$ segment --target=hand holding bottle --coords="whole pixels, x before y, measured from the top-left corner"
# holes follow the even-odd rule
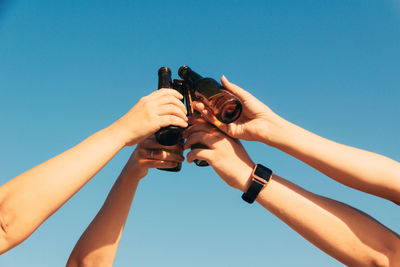
[[[134,179],[141,179],[146,176],[149,168],[173,168],[185,160],[182,154],[183,150],[183,146],[179,144],[172,146],[163,146],[158,143],[152,133],[151,135],[139,143],[122,171],[121,176],[128,177]]]
[[[170,125],[176,125],[184,128],[188,126],[187,122],[186,109],[184,105],[181,101],[183,97],[180,93],[172,89],[160,89],[140,99],[138,103],[126,114],[112,125],[111,126],[115,131],[117,136],[121,137],[125,145],[131,146],[136,144],[151,134],[153,134],[161,128]]]
[[[254,165],[255,165],[239,141],[228,136],[209,123],[197,123],[184,132],[184,136],[188,136],[184,148],[186,149],[190,148],[193,144],[200,143],[206,145],[209,149],[194,149],[187,154],[187,160],[190,164],[195,159],[205,160],[211,165],[216,172],[226,183],[232,187],[242,191],[246,190],[248,181]]]
[[[234,84],[229,82],[227,78],[224,75],[221,79],[223,86],[234,95],[239,98],[243,106],[243,110],[239,119],[229,124],[224,124],[217,121],[216,119],[203,103],[198,102],[194,102],[194,108],[201,113],[203,117],[216,126],[221,130],[229,135],[229,136],[250,141],[258,141],[270,144],[273,142],[271,140],[274,135],[274,129],[278,127],[278,123],[283,120],[268,107],[248,92]]]

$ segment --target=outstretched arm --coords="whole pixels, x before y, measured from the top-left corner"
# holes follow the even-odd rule
[[[141,99],[131,110],[115,123],[91,136],[78,145],[18,176],[0,187],[0,253],[3,253],[21,243],[95,175],[120,150],[126,145],[131,145],[135,144],[162,127],[173,124],[183,127],[187,127],[186,109],[179,99],[183,96],[171,89],[164,89],[155,92]]]
[[[331,256],[349,266],[400,266],[400,240],[399,236],[366,214],[343,203],[311,193],[274,174],[268,185],[262,189],[256,200],[264,207],[313,244]],[[211,149],[195,149],[188,153],[187,159],[190,163],[195,159],[206,160],[214,169],[219,176],[229,185],[243,192],[247,192],[250,182],[250,177],[254,164],[238,140],[233,139],[227,136],[214,127],[206,124],[197,124],[187,131],[188,138],[184,148],[188,148],[195,143],[201,143],[206,145]]]
[[[139,182],[147,173],[148,168],[172,168],[185,159],[180,155],[182,151],[182,146],[168,147],[169,150],[173,149],[177,154],[160,150],[161,146],[157,144],[153,136],[139,143],[114,185],[101,209],[88,227],[82,235],[74,248],[67,263],[67,267],[103,267],[112,266],[122,233],[130,208],[135,192]]]
[[[289,122],[279,116],[252,95],[223,77],[222,82],[225,88],[240,98],[243,104],[243,114],[238,121],[227,125],[219,123],[212,117],[203,104],[198,103],[195,108],[203,113],[204,117],[215,124],[218,128],[232,137],[253,141],[259,141],[279,149],[299,159],[333,179],[348,186],[395,202],[400,204],[400,163],[381,155],[334,142],[319,136]]]

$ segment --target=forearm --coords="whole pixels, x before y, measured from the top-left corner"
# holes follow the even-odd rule
[[[18,176],[4,185],[0,189],[0,214],[2,230],[0,241],[0,252],[4,252],[17,245],[25,239],[45,220],[50,216],[84,185],[124,146],[118,137],[118,133],[114,132],[113,128],[109,127],[89,137],[78,145]]]
[[[71,254],[67,264],[68,267],[81,266],[87,267],[92,266],[100,267],[105,266],[112,266],[123,230],[129,211],[138,183],[138,179],[121,175],[116,181],[101,209],[81,237],[75,246]]]
[[[400,203],[400,163],[378,154],[337,143],[321,137],[297,126],[283,119],[279,119],[279,122],[275,123],[274,133],[264,137],[265,142],[295,157],[339,182],[356,189]]]
[[[400,239],[397,235],[367,215],[357,210],[342,203],[313,194],[299,187],[284,179],[274,175],[267,187],[262,190],[256,200],[264,207],[313,244],[328,254],[345,264],[351,266],[399,266]]]

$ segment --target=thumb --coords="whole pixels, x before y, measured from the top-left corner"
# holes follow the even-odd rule
[[[221,78],[221,81],[224,87],[233,94],[238,97],[242,101],[250,95],[248,92],[236,85],[228,81],[224,74]]]
[[[201,102],[201,104],[197,104],[195,105],[195,109],[199,111],[204,119],[212,124],[222,131],[226,133],[228,133],[228,125],[218,120],[213,113],[213,112],[206,107],[197,109],[199,105],[200,108],[202,104]]]

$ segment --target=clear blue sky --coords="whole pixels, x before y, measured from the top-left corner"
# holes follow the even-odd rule
[[[337,141],[384,154],[400,161],[400,109],[400,2],[392,0],[380,1],[194,1],[82,1],[18,0],[7,5],[0,0],[0,182],[4,183],[26,170],[71,147],[93,133],[105,127],[124,114],[143,96],[157,88],[156,70],[161,66],[170,66],[176,72],[180,65],[186,64],[206,76],[218,78],[224,73],[230,80],[250,91],[283,117],[323,136]],[[240,193],[224,184],[210,168],[199,168],[185,163],[181,172],[174,174],[153,170],[139,186],[116,259],[115,266],[324,266],[342,266],[317,249],[257,204],[249,205],[241,200]],[[133,149],[125,148],[85,187],[20,246],[0,257],[0,267],[63,266],[76,241],[97,212],[116,177]],[[400,232],[400,208],[386,201],[345,187],[332,181],[306,165],[276,150],[257,143],[244,143],[254,161],[267,165],[280,175],[311,191],[345,202],[368,213],[395,231]]]

